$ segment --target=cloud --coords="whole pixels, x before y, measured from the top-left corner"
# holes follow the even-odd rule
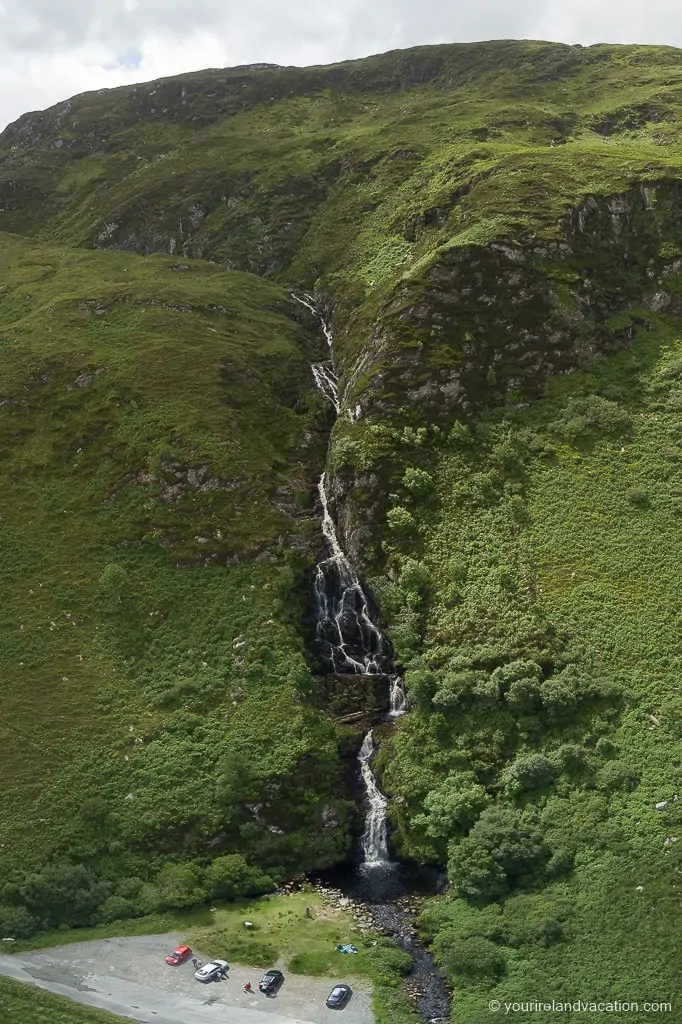
[[[196,70],[261,61],[301,65],[327,63],[420,44],[507,38],[551,39],[571,43],[634,42],[682,45],[682,5],[676,0],[596,0],[441,0],[232,0],[0,0],[0,128],[26,110],[48,106],[77,93]]]

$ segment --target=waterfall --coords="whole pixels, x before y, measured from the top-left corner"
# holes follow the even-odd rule
[[[325,487],[325,473],[320,478],[318,488],[322,510],[322,530],[331,552],[330,557],[319,563],[316,568],[314,587],[316,619],[316,634],[325,658],[331,665],[334,672],[372,675],[381,674],[384,651],[384,641],[381,632],[372,620],[367,599],[358,578],[340,546],[329,510]]]
[[[324,366],[324,364],[313,364],[312,367],[313,376],[317,387],[324,396],[334,407],[337,414],[340,412],[340,403],[338,391],[338,381],[336,376],[333,371]]]
[[[370,765],[374,752],[373,733],[371,729],[364,738],[358,757],[362,778],[365,788],[369,807],[365,822],[365,830],[361,839],[363,861],[368,867],[385,864],[389,861],[387,841],[387,800],[380,791]]]
[[[394,718],[399,717],[406,713],[406,697],[404,687],[403,678],[399,675],[395,674],[390,677],[390,708],[388,718]]]
[[[330,511],[323,472],[319,481],[318,490],[322,513],[322,529],[330,554],[316,566],[314,589],[317,639],[324,658],[337,674],[381,675],[385,673],[389,660],[383,635],[372,619],[368,601],[358,577],[341,548]],[[371,869],[379,866],[390,867],[387,839],[387,800],[378,787],[371,765],[375,749],[372,729],[364,738],[358,757],[368,808],[361,844],[364,867]],[[315,384],[321,393],[334,407],[336,414],[340,413],[341,403],[333,361],[333,336],[329,323],[316,307],[311,295],[298,296],[292,293],[292,297],[308,308],[320,322],[330,353],[330,365],[312,364],[312,371]],[[390,720],[405,714],[406,700],[402,676],[390,675]],[[357,405],[354,416],[359,416],[361,410]]]

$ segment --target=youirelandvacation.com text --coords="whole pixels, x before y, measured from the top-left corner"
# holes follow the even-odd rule
[[[488,1006],[489,1010],[494,1013],[510,1014],[523,1013],[606,1013],[671,1013],[673,1008],[671,1002],[659,1001],[636,1002],[630,1001],[602,1001],[596,1002],[579,1000],[565,1001],[556,1001],[528,1000],[508,1002],[493,999],[489,1001]]]

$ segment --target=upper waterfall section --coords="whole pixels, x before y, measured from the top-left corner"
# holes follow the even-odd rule
[[[316,623],[316,633],[321,655],[335,673],[345,673],[375,675],[385,673],[388,665],[387,648],[383,635],[373,620],[368,600],[357,575],[341,547],[329,506],[326,488],[326,477],[324,472],[319,481],[318,490],[322,516],[322,531],[330,554],[316,565],[314,588],[314,607]],[[340,408],[337,380],[333,370],[333,334],[328,322],[318,309],[310,295],[299,296],[292,293],[294,298],[308,308],[319,321],[330,352],[330,366],[312,364],[313,380],[325,398],[333,404],[338,415]]]

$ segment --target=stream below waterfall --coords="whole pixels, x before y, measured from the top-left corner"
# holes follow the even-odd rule
[[[331,880],[348,896],[364,903],[371,915],[377,930],[388,933],[412,958],[412,968],[408,977],[420,1015],[427,1021],[449,1018],[450,1002],[448,991],[431,955],[420,943],[414,924],[415,906],[408,893],[435,891],[435,884],[424,888],[424,872],[417,884],[406,866],[391,860],[388,843],[388,801],[380,789],[372,768],[375,749],[373,732],[371,728],[364,737],[358,755],[359,772],[366,800],[365,826],[360,841],[360,858],[357,863],[327,872],[321,880],[326,885]],[[389,646],[372,616],[370,604],[357,575],[340,545],[328,502],[325,473],[321,474],[318,486],[323,532],[328,554],[316,567],[314,583],[315,626],[317,643],[322,658],[335,674],[387,676],[390,704],[385,720],[391,722],[406,713],[407,705],[402,677],[393,670]],[[310,295],[298,296],[292,293],[292,297],[308,308],[319,322],[329,349],[329,363],[312,364],[313,379],[319,391],[340,416],[345,396],[340,394],[333,358],[333,336],[330,325]]]

